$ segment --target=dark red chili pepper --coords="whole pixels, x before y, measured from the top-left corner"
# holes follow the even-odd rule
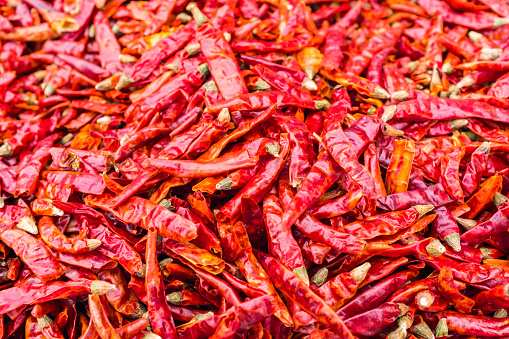
[[[271,257],[256,250],[256,254],[270,276],[276,287],[306,311],[309,312],[321,322],[325,324],[336,334],[344,338],[353,338],[351,333],[344,323],[324,301],[313,293],[299,277],[284,267]]]

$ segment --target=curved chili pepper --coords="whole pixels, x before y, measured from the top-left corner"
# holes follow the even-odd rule
[[[177,334],[171,313],[166,301],[163,282],[161,275],[157,258],[156,244],[157,242],[157,231],[149,231],[147,238],[146,260],[147,262],[146,283],[147,295],[147,303],[150,322],[155,333],[166,338],[176,338]]]
[[[257,251],[255,252],[262,264],[268,272],[276,287],[295,302],[295,303],[314,316],[320,321],[328,326],[336,334],[344,338],[353,338],[351,333],[344,323],[324,301],[313,293],[299,277],[284,267],[271,257],[261,252]]]

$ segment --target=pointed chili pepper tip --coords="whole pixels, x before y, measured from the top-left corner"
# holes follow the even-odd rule
[[[94,280],[91,285],[91,293],[94,294],[99,295],[103,295],[108,293],[117,289],[116,285],[111,284],[104,281],[98,280]]]
[[[494,21],[493,28],[495,29],[508,24],[509,22],[509,18],[500,18],[498,17],[494,19]]]
[[[293,271],[305,284],[309,286],[309,280],[308,273],[306,267],[302,266],[304,267],[299,267],[294,269]]]
[[[357,284],[360,284],[365,278],[368,272],[372,265],[368,262],[365,263],[353,269],[349,272],[350,274],[354,279]]]
[[[46,96],[50,96],[54,94],[55,93],[55,89],[54,86],[47,84],[49,85],[46,85],[44,89],[44,93]]]
[[[269,84],[260,78],[255,82],[255,90],[260,91],[269,91],[271,88]]]
[[[493,315],[494,318],[507,318],[508,316],[508,312],[504,309],[498,309],[500,310],[496,310]]]
[[[424,291],[417,294],[415,299],[418,306],[422,308],[428,308],[433,304],[435,297],[430,293],[426,291]]]
[[[404,131],[395,129],[395,128],[388,124],[384,124],[383,130],[383,134],[386,136],[396,136],[394,137],[402,136],[405,134]]]
[[[186,6],[186,10],[192,13],[193,17],[195,21],[198,26],[202,26],[204,24],[209,21],[208,19],[197,6],[195,2],[191,2]]]
[[[480,54],[479,59],[485,61],[489,61],[498,59],[502,54],[502,49],[500,48],[488,48],[484,47],[486,48],[482,48]]]
[[[452,234],[445,236],[444,239],[454,251],[458,252],[461,251],[460,237],[459,233],[452,233]]]
[[[477,222],[475,220],[460,218],[459,217],[455,219],[458,224],[462,226],[466,229],[469,230],[476,226],[477,224]]]
[[[489,259],[491,255],[491,252],[489,248],[484,247],[480,247],[479,249],[483,256],[482,259]]]
[[[27,232],[31,234],[37,235],[38,233],[38,229],[36,224],[34,218],[30,216],[26,216],[26,217],[21,218],[16,227]]]
[[[227,177],[225,178],[216,184],[216,189],[221,191],[226,190],[231,190],[232,184],[233,186],[233,181],[231,178]]]
[[[466,119],[453,119],[455,120],[451,120],[450,123],[451,127],[455,130],[457,130],[467,125],[468,124],[468,120]]]
[[[181,20],[181,23],[185,24],[192,20],[192,17],[185,13],[181,12],[176,17],[176,18]]]
[[[394,118],[397,107],[396,105],[390,105],[392,106],[388,106],[384,107],[384,111],[381,118],[384,122],[386,122]]]
[[[12,152],[10,147],[8,143],[6,142],[1,146],[0,147],[0,157],[7,157],[12,156]]]
[[[416,205],[412,207],[419,213],[419,214],[418,218],[420,219],[421,218],[428,213],[434,209],[434,206],[432,205]]]
[[[130,76],[126,73],[123,73],[115,87],[116,90],[121,90],[125,87],[130,85],[134,83],[134,82]]]
[[[408,100],[409,94],[407,91],[403,90],[402,91],[398,91],[393,93],[392,95],[392,99],[398,101],[404,101]]]
[[[462,89],[460,88],[469,87],[475,85],[475,81],[473,77],[470,75],[468,75],[464,77],[456,84],[456,87]]]
[[[142,266],[139,271],[136,272],[135,275],[140,278],[145,278],[146,272],[146,264],[142,264]]]
[[[408,333],[406,328],[398,327],[397,329],[390,333],[389,334],[387,337],[387,339],[404,339],[406,338]]]
[[[426,339],[433,339],[435,338],[431,330],[428,325],[424,322],[422,322],[414,326],[413,327],[413,332],[419,337]]]
[[[496,192],[493,199],[493,203],[494,203],[496,207],[498,207],[503,204],[508,200],[509,200],[507,197],[502,194],[498,192]]]
[[[49,326],[54,323],[52,319],[47,315],[42,316],[44,317],[38,318],[37,317],[37,321],[40,328],[43,329]]]
[[[484,141],[478,148],[478,150],[486,154],[489,154],[490,152],[491,147],[491,143],[487,141]]]
[[[318,101],[315,101],[315,108],[318,110],[327,110],[330,105],[330,103],[326,100],[322,100]]]
[[[446,318],[441,318],[437,324],[435,331],[435,336],[438,337],[444,337],[448,336],[448,328]]]
[[[88,247],[90,251],[92,251],[96,249],[100,246],[101,246],[102,242],[100,240],[94,239],[86,239],[87,247]]]
[[[443,246],[439,240],[435,239],[430,244],[426,246],[426,250],[428,254],[434,257],[438,257],[445,253],[446,249],[445,246]]]
[[[306,78],[302,83],[302,87],[310,91],[316,91],[318,88],[316,84],[312,79]]]
[[[329,270],[325,267],[324,267],[317,271],[317,272],[311,279],[317,286],[321,286],[326,282],[328,275]]]
[[[446,74],[450,74],[454,71],[453,66],[449,63],[444,63],[441,68],[442,72]]]
[[[373,96],[373,98],[380,99],[389,99],[390,97],[390,95],[386,90],[379,86],[377,86],[374,91]]]
[[[181,304],[182,300],[182,293],[178,291],[177,292],[173,292],[167,295],[166,296],[166,300],[170,303],[177,306]]]
[[[160,336],[152,332],[146,332],[143,337],[143,339],[163,339]]]

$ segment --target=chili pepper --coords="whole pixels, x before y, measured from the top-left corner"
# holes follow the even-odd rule
[[[461,217],[468,219],[473,218],[479,214],[482,209],[491,201],[496,193],[500,188],[502,183],[502,179],[499,175],[494,175],[489,178],[479,185],[479,189],[465,202],[471,209]]]
[[[164,242],[163,252],[169,252],[173,256],[177,256],[182,262],[191,264],[208,272],[215,274],[219,274],[224,268],[224,261],[214,256],[205,250],[199,248],[191,244],[185,243],[180,243],[167,239]]]
[[[74,172],[62,171],[41,171],[41,178],[50,182],[56,182],[64,184],[74,185],[76,191],[84,193],[100,194],[104,191],[105,187],[101,177],[98,175],[87,173]]]
[[[322,281],[318,281],[316,277],[320,275],[317,273],[312,279],[319,287],[314,291],[321,297],[322,297],[331,308],[336,311],[346,302],[354,296],[360,284],[366,275],[370,267],[370,264],[364,264],[350,272],[345,272],[326,282],[325,279]]]
[[[384,114],[391,118],[400,119],[411,119],[415,121],[434,120],[449,120],[461,118],[469,118],[473,117],[503,122],[507,122],[503,115],[503,111],[496,107],[490,105],[483,102],[473,101],[469,99],[465,100],[455,100],[444,98],[431,98],[420,100],[411,100],[404,102],[398,104],[393,116],[392,112],[393,108],[385,108]]]
[[[434,208],[429,205],[417,205],[412,208],[406,210],[393,212],[388,213],[366,218],[346,225],[338,229],[340,230],[357,237],[360,239],[370,239],[379,236],[393,234],[405,228],[410,226],[431,210]]]
[[[169,338],[176,338],[177,334],[171,313],[166,301],[163,282],[159,268],[159,264],[157,260],[157,250],[156,252],[157,235],[157,231],[149,231],[147,238],[146,260],[147,262],[146,285],[147,293],[147,303],[150,322],[155,334]]]
[[[202,52],[206,58],[208,64],[213,78],[220,92],[224,99],[231,99],[241,94],[248,93],[247,87],[244,81],[234,57],[233,53],[229,45],[223,37],[223,33],[212,25],[194,3],[187,4],[186,9],[192,12],[198,27],[196,34],[196,38],[200,44]],[[224,68],[229,70],[228,78],[225,75]]]
[[[441,184],[437,184],[424,189],[414,190],[386,196],[378,199],[379,206],[387,210],[396,210],[408,208],[412,205],[427,204],[437,207],[442,206],[453,201]]]
[[[148,230],[157,230],[163,237],[172,238],[180,240],[193,240],[196,236],[196,226],[191,222],[173,213],[162,206],[153,203],[147,200],[137,197],[133,197],[129,199],[124,203],[115,208],[110,207],[108,203],[113,196],[109,194],[103,194],[105,195],[94,197],[89,196],[85,201],[88,205],[102,208],[110,212],[117,218],[126,223],[133,223]],[[138,213],[132,213],[131,209],[137,206]]]
[[[106,296],[110,305],[117,311],[128,316],[140,316],[142,308],[137,298],[132,291],[128,289],[127,283],[120,270],[118,267],[106,270],[104,270],[98,273],[98,278],[103,281],[111,283],[116,285],[116,290],[107,293]]]
[[[471,309],[474,305],[475,301],[467,297],[462,295],[458,290],[453,287],[453,276],[451,271],[444,267],[441,270],[437,282],[437,286],[442,296],[443,296],[451,303],[455,305],[454,307],[459,311],[463,313],[469,313]]]
[[[479,316],[463,314],[451,311],[444,311],[436,314],[437,319],[446,319],[448,329],[456,333],[463,335],[493,336],[501,336],[506,335],[507,328],[504,323],[504,319],[498,319],[486,316]]]
[[[304,265],[304,263],[300,249],[297,243],[291,234],[290,227],[285,227],[282,223],[282,217],[284,212],[276,195],[269,193],[263,198],[263,215],[268,236],[268,242],[271,253],[287,268],[295,272],[305,281],[308,280]],[[300,273],[304,267],[306,274],[302,276]]]
[[[478,244],[493,234],[500,233],[506,229],[507,220],[506,213],[508,206],[504,206],[496,212],[490,219],[484,222],[479,224],[475,227],[469,230],[461,235],[461,242],[470,245],[474,245]]]
[[[472,298],[475,303],[473,307],[480,310],[485,314],[491,313],[499,309],[506,308],[507,306],[508,295],[507,292],[508,285],[500,285],[488,291],[484,291],[477,294],[472,297]]]
[[[80,232],[87,227],[89,235],[93,238],[101,241],[101,245],[96,250],[106,256],[119,262],[129,273],[134,274],[138,272],[142,269],[142,265],[141,258],[124,238],[111,231],[101,224],[103,223],[113,227],[101,214],[85,205],[76,203],[66,203],[55,201],[54,204],[59,208],[70,213],[73,213],[79,226]],[[92,217],[92,220],[88,220],[84,216]]]
[[[278,79],[286,78],[294,83],[296,87],[301,87],[306,89],[310,91],[313,91],[317,89],[316,83],[311,79],[303,72],[301,70],[297,70],[280,65],[276,63],[271,62],[259,57],[249,55],[241,55],[242,60],[246,62],[250,66],[260,65],[269,70],[277,75],[279,75]]]
[[[415,302],[419,308],[421,310],[429,312],[439,312],[444,310],[449,307],[449,302],[442,297],[429,290],[425,290],[418,293],[415,297]]]
[[[140,59],[127,72],[123,74],[116,86],[116,90],[120,90],[125,87],[138,82],[148,77],[154,71],[161,61],[172,55],[182,48],[192,37],[195,33],[197,26],[194,21],[189,23],[181,29],[161,40],[152,48],[148,52],[144,53]]]
[[[216,216],[220,221],[233,220],[240,212],[240,207],[241,197],[245,195],[249,196],[256,201],[260,201],[265,194],[276,180],[279,173],[282,169],[290,147],[287,134],[281,134],[279,142],[281,148],[279,153],[279,157],[271,159],[266,163],[265,167],[254,176],[235,197],[222,207]],[[224,230],[218,229],[221,238]]]
[[[86,253],[95,249],[101,245],[101,241],[94,239],[70,239],[60,232],[53,222],[52,218],[46,216],[39,219],[39,232],[44,242],[52,249],[62,252],[79,254],[82,253]]]
[[[114,285],[97,280],[82,280],[73,282],[60,282],[60,281],[45,283],[38,283],[9,288],[0,291],[2,298],[0,312],[4,314],[23,305],[29,305],[57,299],[64,299],[91,293],[100,295],[105,294],[114,289]]]
[[[230,317],[235,317],[239,323],[238,329],[241,331],[252,327],[254,324],[272,314],[275,310],[275,299],[270,296],[264,296],[262,297],[256,298],[229,309],[220,315],[212,315],[204,319],[180,326],[178,330],[179,336],[192,336],[196,338],[207,338],[214,334],[216,329],[223,319],[226,319]]]
[[[380,99],[391,98],[387,91],[378,85],[366,79],[354,74],[342,73],[337,72],[333,73],[328,72],[322,69],[319,73],[328,79],[336,82],[350,89],[358,91],[359,93],[369,97]]]
[[[269,273],[274,284],[279,289],[301,307],[305,310],[309,312],[320,321],[327,324],[332,331],[338,335],[345,338],[353,338],[351,333],[344,323],[324,301],[313,293],[299,277],[285,268],[271,257],[256,250],[256,254],[264,267]],[[288,287],[293,286],[292,289]]]

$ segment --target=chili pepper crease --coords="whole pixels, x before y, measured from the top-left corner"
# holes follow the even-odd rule
[[[341,1],[317,0],[129,0],[0,0],[0,339],[208,339],[364,339],[449,338],[509,338],[509,2],[502,0],[380,0]]]

